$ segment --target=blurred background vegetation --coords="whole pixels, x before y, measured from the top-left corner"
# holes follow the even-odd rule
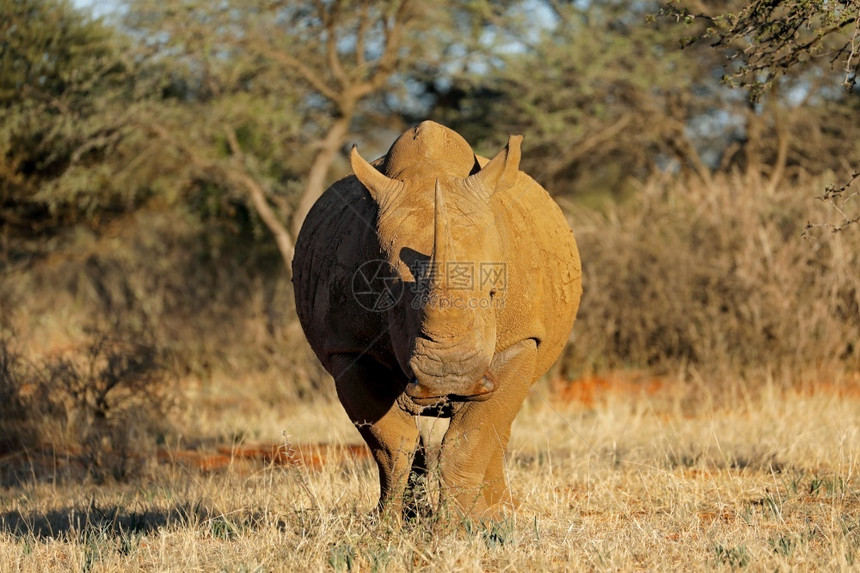
[[[434,119],[462,133],[479,154],[493,155],[513,132],[526,134],[522,168],[545,186],[565,211],[576,233],[584,266],[584,297],[571,342],[551,376],[566,379],[610,369],[643,369],[718,385],[723,381],[820,380],[860,368],[860,231],[859,226],[860,98],[854,88],[860,57],[860,5],[854,0],[603,1],[453,1],[121,0],[73,3],[63,0],[0,0],[0,397],[5,405],[0,449],[60,441],[84,446],[98,469],[101,450],[142,443],[140,427],[151,440],[165,439],[165,420],[192,415],[167,394],[198,397],[217,384],[270,401],[331,399],[332,387],[307,346],[294,314],[289,269],[294,240],[309,207],[330,183],[349,172],[346,152],[356,142],[367,157],[382,155],[398,133],[424,119]],[[132,457],[109,469],[121,477]],[[39,415],[54,422],[36,428]]]

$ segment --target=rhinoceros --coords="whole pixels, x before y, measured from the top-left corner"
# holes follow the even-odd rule
[[[573,233],[556,203],[542,187],[519,169],[522,136],[510,136],[506,147],[491,160],[476,155],[463,136],[441,125],[427,120],[398,137],[385,156],[369,164],[353,147],[349,158],[354,173],[332,184],[311,209],[297,238],[292,277],[298,317],[312,349],[334,379],[339,400],[370,449],[379,469],[380,492],[379,509],[400,515],[410,474],[424,470],[417,415],[451,418],[437,458],[444,492],[469,516],[494,515],[512,501],[504,470],[504,455],[513,422],[531,385],[554,364],[571,332],[581,295],[581,264]]]

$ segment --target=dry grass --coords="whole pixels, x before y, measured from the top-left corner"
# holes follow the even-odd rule
[[[122,485],[32,483],[0,492],[0,562],[3,570],[324,570],[502,570],[576,569],[580,570],[803,569],[836,570],[857,567],[860,557],[860,380],[832,380],[826,391],[786,391],[764,381],[755,398],[738,386],[734,403],[719,403],[708,387],[694,380],[653,385],[608,378],[610,385],[592,405],[563,400],[545,384],[535,388],[516,423],[507,464],[512,485],[523,504],[507,523],[464,530],[454,518],[424,518],[401,529],[368,517],[377,493],[375,470],[367,459],[350,458],[314,469],[298,464],[284,466],[236,464],[224,471],[202,472],[178,463],[161,465],[145,478]],[[282,432],[297,442],[356,442],[358,437],[336,405],[320,403],[282,410]],[[274,437],[268,427],[256,430],[259,437]]]

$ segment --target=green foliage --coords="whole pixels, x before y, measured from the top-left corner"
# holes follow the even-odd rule
[[[713,547],[714,555],[714,566],[727,565],[733,569],[741,569],[745,568],[750,564],[751,556],[748,549],[743,545],[733,547],[729,547],[718,543]]]
[[[436,116],[462,130],[468,139],[489,153],[500,146],[508,133],[526,133],[524,168],[555,194],[624,196],[630,193],[629,179],[643,179],[660,170],[707,171],[691,123],[708,118],[726,104],[725,93],[712,81],[719,64],[704,50],[691,57],[675,49],[677,38],[672,27],[645,24],[650,4],[629,2],[583,3],[554,3],[554,18],[519,52],[509,53],[499,71],[487,77],[462,78],[462,96],[435,111]]]
[[[53,106],[55,112],[63,105],[76,105],[79,109],[92,105],[91,94],[84,90],[88,87],[94,91],[101,87],[98,82],[114,71],[114,31],[100,22],[91,19],[84,13],[73,8],[68,0],[3,0],[0,4],[0,11],[3,15],[3,41],[0,56],[0,103],[4,108],[30,98]]]
[[[357,554],[356,549],[348,542],[338,544],[331,548],[328,561],[329,566],[336,571],[351,571],[355,569]]]
[[[40,237],[54,234],[60,227],[95,218],[98,212],[110,213],[129,208],[136,201],[130,191],[114,185],[105,166],[117,162],[117,146],[123,135],[122,100],[127,90],[128,69],[121,56],[122,46],[114,29],[74,8],[66,0],[4,0],[0,5],[0,71],[0,110],[3,120],[0,126],[0,230],[5,237]]]
[[[769,176],[774,186],[804,173],[843,173],[860,151],[857,115],[857,98],[833,88],[821,70],[791,74],[763,96],[751,84],[736,92],[718,81],[732,65],[723,52],[697,42],[679,51],[678,43],[689,30],[651,16],[659,8],[657,2],[608,2],[600,3],[552,2],[552,17],[532,18],[533,34],[515,37],[522,49],[507,52],[502,63],[485,74],[459,74],[450,88],[438,96],[432,116],[459,129],[485,153],[495,153],[508,133],[526,133],[524,167],[555,195],[566,195],[593,205],[601,198],[625,198],[635,193],[635,183],[661,172],[694,174],[706,182],[713,172],[741,171]],[[701,19],[694,19],[691,28],[705,34]]]
[[[708,23],[704,29],[696,32],[685,40],[686,45],[702,40],[724,49],[740,63],[724,78],[730,83],[749,87],[753,98],[758,99],[765,90],[785,74],[796,74],[808,69],[827,67],[841,75],[843,86],[850,90],[856,83],[860,60],[857,40],[860,33],[860,5],[854,0],[747,0],[743,2],[718,3],[705,9],[703,3],[675,0],[664,7],[660,12],[691,25],[702,19]]]
[[[319,128],[312,121],[326,122],[331,109],[310,100],[313,94],[298,77],[274,59],[277,54],[288,53],[300,43],[301,29],[291,34],[272,13],[273,4],[258,7],[245,3],[228,7],[213,3],[180,1],[152,2],[142,0],[129,3],[124,25],[133,35],[149,38],[147,42],[136,46],[138,58],[145,63],[138,76],[139,90],[143,100],[136,122],[160,147],[150,160],[161,161],[167,158],[172,177],[183,184],[172,183],[179,194],[192,189],[191,197],[214,190],[220,197],[221,206],[234,202],[245,202],[245,193],[231,182],[228,173],[243,166],[231,165],[232,150],[228,138],[234,134],[247,163],[246,168],[266,186],[281,187],[288,181],[300,178],[310,158],[309,150],[300,145],[303,131]]]

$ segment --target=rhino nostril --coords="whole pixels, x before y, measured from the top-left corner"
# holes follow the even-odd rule
[[[431,389],[421,385],[417,378],[413,378],[407,385],[404,392],[409,396],[414,399],[418,398],[421,399],[429,398],[433,397],[433,392]]]
[[[496,387],[496,382],[493,376],[488,373],[483,376],[481,380],[478,384],[475,389],[475,394],[482,394],[489,393],[495,391]]]

